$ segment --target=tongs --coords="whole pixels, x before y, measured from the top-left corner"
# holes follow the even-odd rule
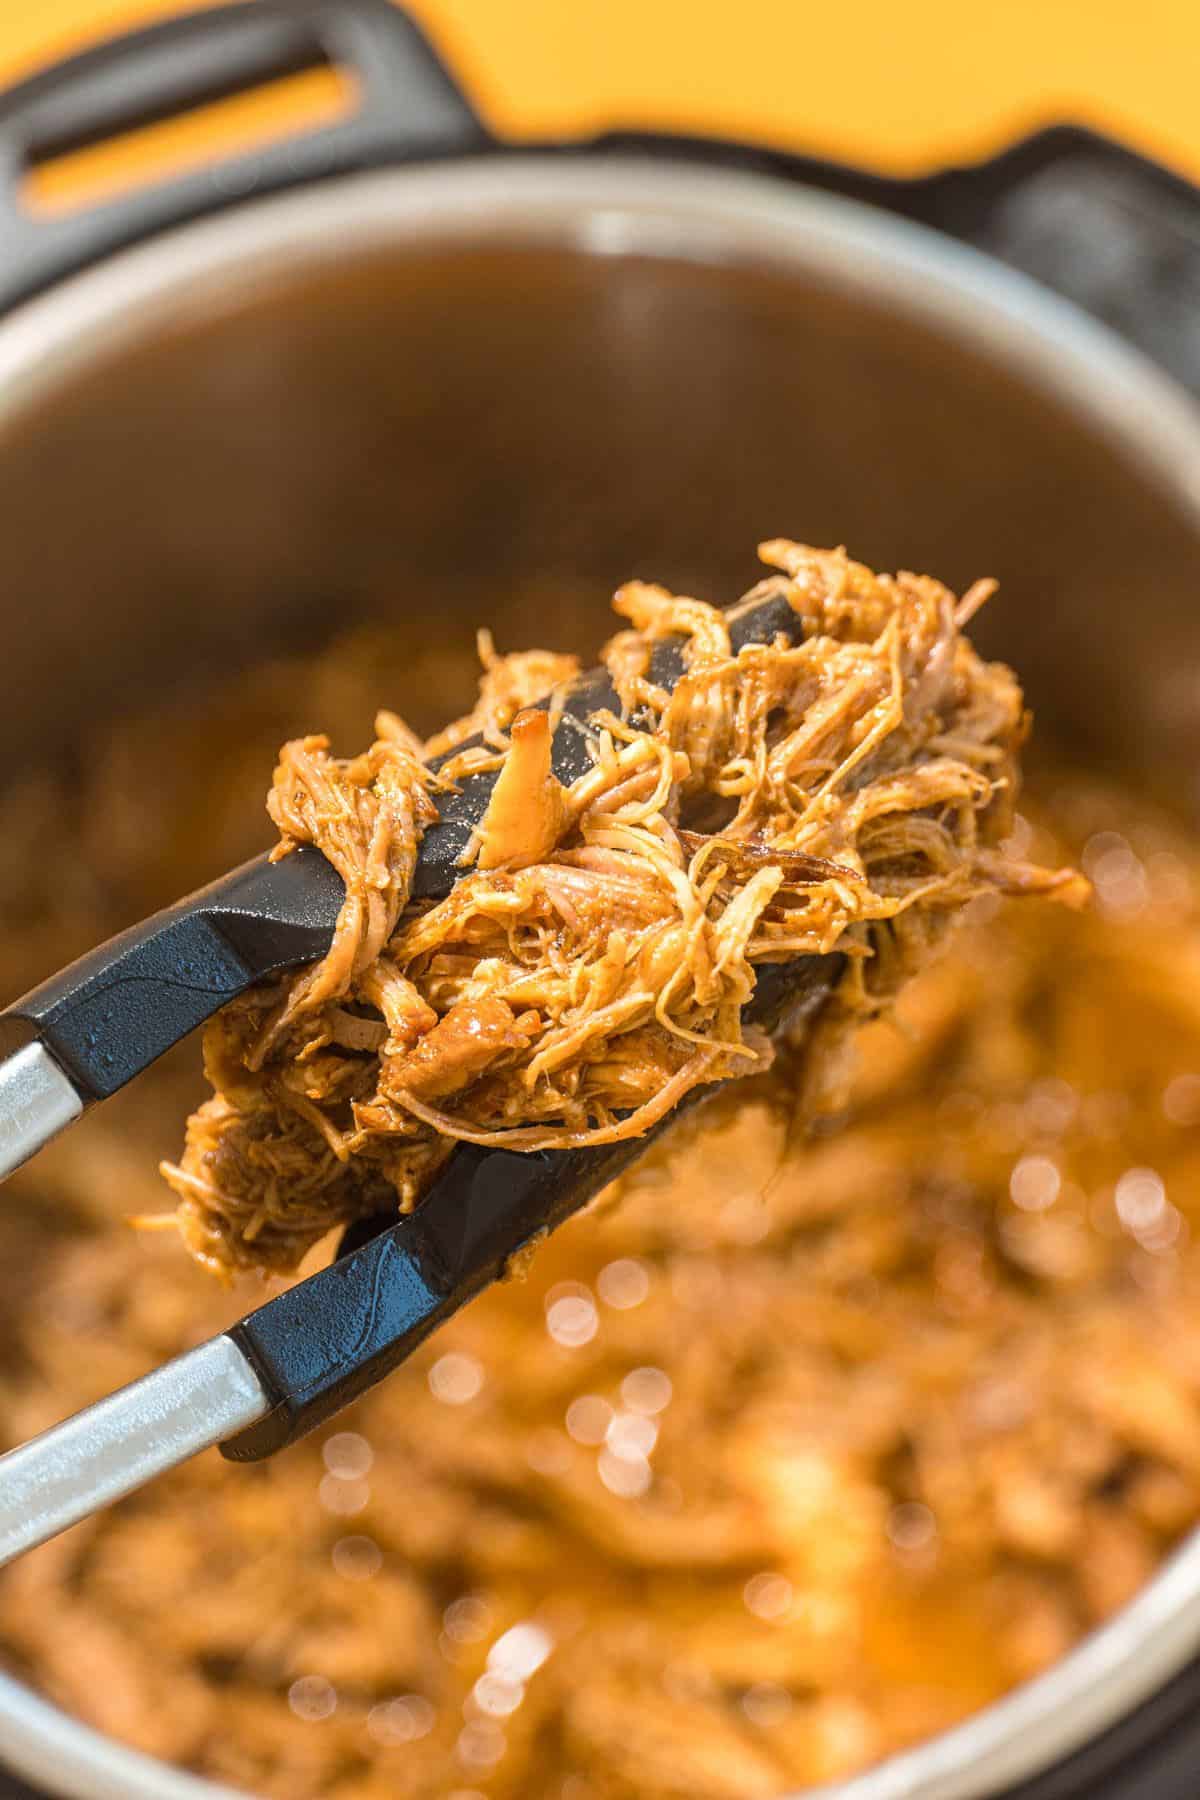
[[[235,1462],[265,1459],[313,1430],[391,1371],[442,1322],[504,1272],[522,1248],[578,1210],[642,1152],[653,1135],[578,1151],[526,1153],[459,1145],[415,1213],[369,1220],[344,1233],[338,1258],[222,1332],[0,1458],[0,1565],[213,1444]],[[307,846],[276,862],[260,857],[98,948],[0,1013],[0,1180],[95,1104],[109,1097],[230,1000],[269,976],[319,958],[329,947],[344,893],[342,880],[319,852]],[[497,774],[469,773],[439,799],[440,821],[425,833],[412,892],[418,901],[442,898],[465,872],[462,855],[486,808]],[[557,717],[552,757],[558,779],[566,786],[592,768],[592,714],[621,706],[603,668],[540,702]],[[770,1029],[819,1005],[841,965],[837,955],[762,967],[746,1021]],[[798,638],[801,622],[778,590],[744,601],[727,615],[733,649]],[[673,688],[685,667],[683,638],[667,638],[654,647],[649,673],[654,683]]]

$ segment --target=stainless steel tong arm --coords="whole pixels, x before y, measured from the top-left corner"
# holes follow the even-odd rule
[[[273,1405],[251,1363],[230,1336],[220,1335],[197,1346],[0,1457],[0,1567],[195,1454],[259,1422]]]

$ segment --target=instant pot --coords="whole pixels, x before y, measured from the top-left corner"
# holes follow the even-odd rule
[[[0,476],[10,681],[0,729],[8,765],[31,766],[47,736],[115,714],[149,689],[180,688],[361,618],[411,619],[415,640],[467,645],[481,617],[506,645],[532,640],[591,649],[607,629],[598,597],[631,572],[723,598],[748,585],[750,545],[772,532],[836,544],[884,567],[930,568],[956,586],[992,574],[1003,584],[979,638],[1018,664],[1046,737],[1162,791],[1195,816],[1200,791],[1200,197],[1176,177],[1085,131],[1055,128],[982,165],[898,182],[752,146],[636,133],[538,146],[496,143],[415,27],[382,0],[257,1],[173,20],[65,63],[0,99]],[[1200,1789],[1200,1534],[1185,1543],[1135,1601],[1051,1670],[957,1728],[835,1789],[824,1800],[1191,1800]],[[80,212],[37,215],[26,208],[21,177],[32,163],[322,63],[354,78],[355,110],[335,124]],[[102,1739],[10,1679],[0,1679],[0,1756],[15,1772],[2,1793],[96,1800],[213,1800],[228,1792]],[[420,692],[385,697],[422,721]]]

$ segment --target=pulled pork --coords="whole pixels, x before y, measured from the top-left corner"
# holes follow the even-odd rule
[[[207,1030],[204,1062],[216,1094],[191,1117],[182,1163],[164,1166],[187,1249],[214,1270],[290,1270],[326,1230],[391,1207],[410,1209],[458,1139],[528,1151],[617,1141],[645,1133],[693,1088],[766,1068],[772,1050],[741,1021],[761,964],[842,952],[846,971],[807,1042],[801,1080],[807,1105],[825,1103],[841,1078],[849,1026],[883,1007],[971,898],[984,891],[1047,894],[1077,904],[1087,889],[1080,876],[1017,864],[998,850],[1010,822],[1026,713],[1012,672],[981,660],[961,631],[990,588],[980,583],[961,599],[927,576],[878,576],[845,557],[776,539],[760,549],[777,574],[746,598],[785,597],[799,620],[796,638],[731,650],[728,616],[713,606],[637,581],[619,590],[614,606],[629,624],[603,652],[622,710],[591,715],[592,768],[566,789],[551,770],[552,716],[530,705],[576,674],[574,661],[540,652],[498,659],[488,644],[478,707],[423,746],[393,714],[378,715],[378,740],[364,756],[342,761],[319,736],[285,745],[268,804],[284,856],[302,842],[318,845],[346,881],[346,901],[326,959],[235,1001]],[[422,832],[437,818],[437,794],[462,775],[489,766],[500,772],[455,890],[433,906],[408,904]],[[653,645],[676,634],[685,639],[683,676],[669,692],[651,678]]]

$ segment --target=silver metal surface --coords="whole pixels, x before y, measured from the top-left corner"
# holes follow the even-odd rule
[[[1200,1648],[1200,1534],[1194,1533],[1132,1602],[1045,1673],[946,1733],[849,1781],[810,1791],[809,1800],[973,1800],[1002,1792],[1078,1749],[1162,1686]]]
[[[312,358],[290,360],[286,332],[254,345],[236,332],[239,318],[303,270],[341,270],[353,257],[436,242],[567,249],[611,270],[612,302],[587,348],[614,391],[613,413],[637,401],[631,368],[655,405],[671,414],[671,455],[709,444],[705,418],[672,412],[721,375],[700,346],[684,383],[662,386],[653,354],[679,341],[654,289],[624,279],[626,265],[675,259],[697,271],[768,269],[801,296],[815,282],[857,306],[866,295],[921,323],[929,342],[969,348],[1001,369],[1012,393],[1012,438],[981,483],[990,432],[974,425],[976,406],[1003,425],[1002,408],[975,386],[965,402],[958,389],[982,374],[928,361],[880,427],[896,372],[890,321],[846,358],[870,392],[848,396],[864,428],[840,435],[833,408],[815,413],[807,484],[837,464],[862,505],[841,536],[892,506],[883,533],[928,505],[947,538],[957,528],[982,545],[980,573],[1010,573],[989,560],[1004,541],[985,535],[1000,518],[1018,571],[1059,531],[1046,584],[1030,595],[1016,661],[1064,654],[1055,633],[1069,594],[1071,549],[1088,552],[1081,587],[1100,591],[1135,535],[1115,516],[1122,492],[1141,486],[1150,512],[1184,535],[1200,528],[1200,420],[1182,392],[1109,332],[1019,276],[923,229],[838,199],[754,177],[651,162],[536,158],[371,174],[242,208],[117,258],[0,324],[0,435],[31,419],[38,455],[56,438],[78,446],[51,413],[58,396],[86,380],[105,390],[96,441],[108,443],[114,387],[99,380],[107,362],[164,330],[208,343],[228,330],[235,348],[205,379],[219,404],[279,425],[263,442],[263,467],[276,470],[293,445],[287,485],[266,504],[237,464],[249,514],[244,530],[222,539],[237,490],[211,500],[219,459],[201,465],[194,524],[182,495],[170,515],[171,539],[201,571],[210,545],[230,577],[260,550],[268,522],[280,518],[300,545],[283,575],[294,583],[323,544],[303,535],[308,521],[337,521],[329,569],[372,532],[360,530],[361,479],[310,499],[310,475],[356,447],[376,478],[403,437],[375,446],[379,368],[363,373],[358,415],[341,410],[354,361],[304,399],[302,379]],[[1054,1668],[956,1729],[851,1781],[821,1790],[823,1800],[980,1800],[1056,1759],[1123,1716],[1200,1646],[1200,1537],[1193,1536],[1126,1609]],[[20,1684],[0,1677],[0,1747],[6,1760],[50,1791],[85,1800],[216,1800],[228,1791],[128,1750],[49,1707]],[[1195,687],[1162,709],[1139,653],[1120,639],[1120,583],[1137,596],[1147,653],[1160,643],[1163,578],[1122,574],[1092,614],[1099,656],[1107,644],[1123,700],[1091,709],[1115,742],[1135,690],[1147,700],[1130,741],[1165,747]],[[703,454],[721,458],[736,419],[754,415],[779,464],[805,448],[781,395],[796,357],[814,349],[789,339],[779,317],[746,311],[729,330],[760,333],[769,369],[736,363],[732,341],[719,341],[737,375],[711,409],[721,434]],[[595,475],[590,465],[548,523],[535,509],[564,448],[547,436],[547,463],[528,474],[528,505],[505,514],[506,533],[534,516],[542,544],[571,508],[613,491],[644,437],[662,466],[665,456],[640,413]],[[1034,398],[1047,395],[1118,470],[1117,500],[1096,498],[1093,467],[1072,491],[1065,444],[1039,434]],[[1172,616],[1176,668],[1195,666],[1200,627],[1186,594]],[[913,440],[952,411],[964,423],[954,462],[941,460],[936,431]],[[130,556],[168,505],[138,494]],[[121,440],[128,458],[147,435],[161,463],[165,443],[130,411]],[[416,492],[428,512],[435,461],[418,435]],[[578,407],[579,430],[595,442],[607,428],[603,414]],[[508,382],[527,412],[555,385],[557,370],[538,391]],[[167,583],[147,577],[146,621],[158,616]],[[484,432],[447,430],[446,443],[495,448]],[[714,528],[727,508],[689,476]],[[479,534],[441,527],[460,559]],[[475,325],[484,343],[497,315],[489,293]],[[194,446],[189,406],[180,406],[176,441]],[[763,526],[809,532],[804,510]],[[46,534],[31,539],[31,565],[43,574]],[[328,288],[321,317],[327,333],[340,301]],[[106,556],[121,519],[103,508]],[[413,546],[392,535],[390,552],[400,567]],[[125,640],[138,645],[145,620],[128,619]],[[647,486],[656,468],[636,466],[630,481]],[[405,482],[382,483],[393,511]],[[61,510],[63,495],[52,479],[42,482]],[[203,578],[207,606],[222,584]],[[63,591],[81,587],[64,563]],[[384,353],[404,341],[396,325]]]
[[[226,1439],[265,1416],[270,1405],[255,1371],[230,1337],[222,1335],[205,1342],[0,1457],[0,1566],[42,1543],[190,1457]]]
[[[42,1044],[33,1041],[0,1063],[0,1181],[4,1180],[58,1134],[82,1115],[83,1104],[72,1083]]]
[[[178,324],[211,306],[230,314],[284,269],[343,262],[350,255],[406,241],[497,241],[573,247],[599,257],[662,257],[717,265],[762,261],[830,276],[853,290],[879,293],[969,339],[1063,395],[1097,423],[1132,443],[1189,504],[1200,506],[1196,409],[1178,385],[1108,329],[1034,282],[955,240],[853,201],[738,174],[632,159],[529,158],[516,165],[489,157],[409,173],[384,170],[246,206],[117,257],[21,310],[0,327],[0,413],[27,404],[161,319],[164,297],[170,293]]]

